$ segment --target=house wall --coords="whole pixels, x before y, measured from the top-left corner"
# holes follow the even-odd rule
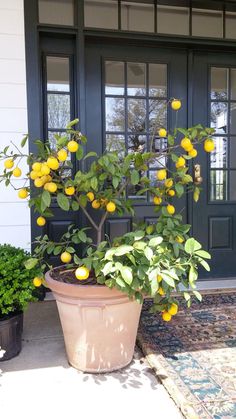
[[[27,133],[27,113],[26,90],[25,48],[24,25],[24,11],[23,0],[0,0],[0,149],[7,145],[12,141],[19,146],[23,134]],[[30,247],[30,212],[27,206],[27,202],[18,199],[16,191],[10,187],[6,188],[4,184],[0,183],[0,244],[7,243],[29,249]],[[22,179],[18,179],[13,181],[16,187],[22,187],[23,183]],[[20,166],[25,173],[27,168],[26,164],[21,163]],[[0,164],[0,171],[2,172],[3,166],[2,161]],[[25,149],[27,152],[28,146]]]

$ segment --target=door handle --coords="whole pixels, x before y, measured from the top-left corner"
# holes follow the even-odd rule
[[[194,167],[194,184],[199,185],[203,182],[203,179],[201,175],[201,165],[199,164],[195,164]]]

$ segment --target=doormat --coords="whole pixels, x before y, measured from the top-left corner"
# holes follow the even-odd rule
[[[189,310],[185,308],[181,300],[178,314],[172,318],[171,323],[163,322],[159,314],[150,314],[149,310],[152,301],[146,300],[143,307],[138,334],[138,343],[152,368],[175,402],[184,416],[189,419],[206,418],[222,419],[236,418],[236,292],[205,295],[202,302],[194,302]]]

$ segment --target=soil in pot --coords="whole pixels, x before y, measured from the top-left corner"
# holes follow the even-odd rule
[[[3,317],[5,318],[0,318],[0,345],[1,351],[4,351],[3,356],[0,357],[0,362],[8,360],[16,356],[20,353],[22,346],[23,319],[23,314],[21,311],[20,313],[16,313]]]

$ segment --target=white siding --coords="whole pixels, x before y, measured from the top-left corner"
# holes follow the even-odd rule
[[[12,141],[18,146],[23,136],[27,131],[26,75],[25,64],[24,14],[23,5],[24,0],[0,0],[0,149],[7,145]],[[0,184],[0,244],[7,243],[27,249],[30,249],[30,212],[25,201],[18,201],[17,192],[9,187],[7,188],[2,184]],[[13,182],[17,187],[22,185],[22,181],[18,179]],[[21,165],[22,170],[26,170],[26,165]],[[0,171],[2,171],[2,163],[0,163]]]

